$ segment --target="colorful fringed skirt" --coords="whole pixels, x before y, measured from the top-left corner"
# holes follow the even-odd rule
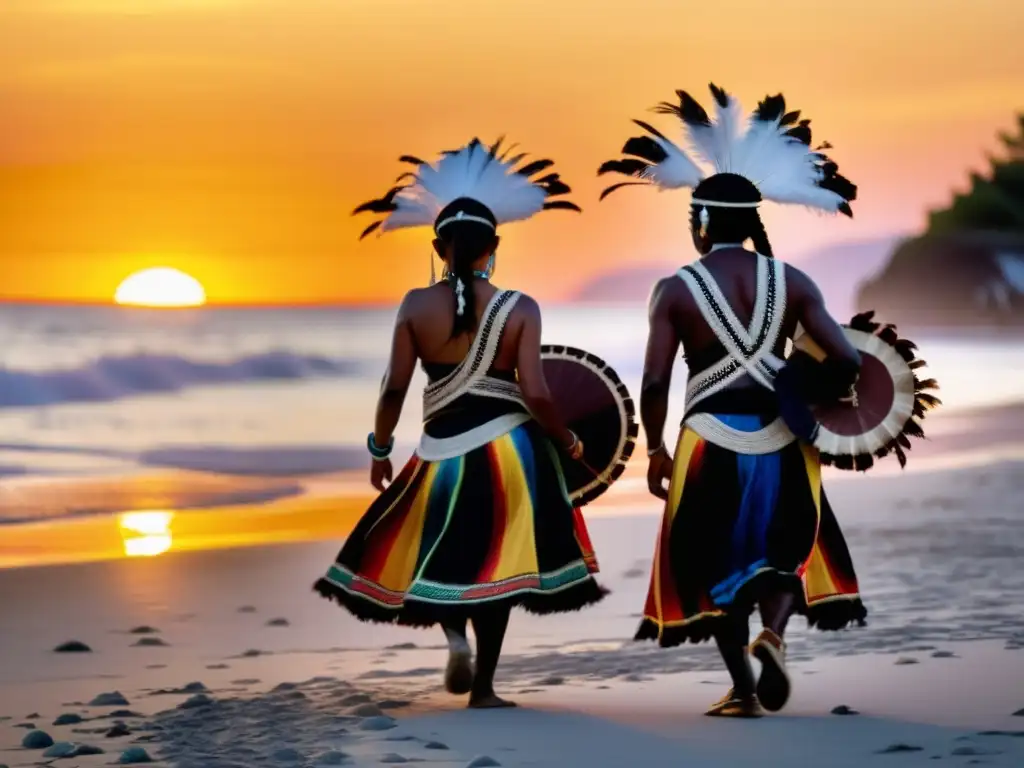
[[[866,617],[848,548],[822,488],[817,450],[798,441],[769,454],[740,454],[707,442],[684,426],[677,446],[668,498],[657,544],[644,617],[635,638],[656,640],[664,647],[710,639],[719,620],[731,612],[749,613],[766,591],[789,590],[797,597],[798,610],[806,615],[810,624],[824,630],[839,629]],[[735,429],[754,433],[769,421],[761,415],[715,414],[715,418]]]
[[[451,459],[429,462],[414,456],[358,523],[326,575],[314,585],[319,594],[338,602],[360,619],[427,627],[446,618],[472,615],[474,606],[503,602],[539,614],[576,610],[600,600],[607,592],[594,581],[597,563],[582,516],[568,499],[558,454],[538,425],[532,420],[477,449]]]

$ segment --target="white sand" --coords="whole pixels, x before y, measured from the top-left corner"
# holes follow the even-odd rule
[[[441,690],[442,633],[360,624],[309,589],[337,548],[331,543],[175,554],[153,558],[0,572],[0,718],[0,764],[12,768],[50,762],[41,751],[20,748],[29,720],[54,738],[102,747],[104,754],[56,760],[68,768],[110,764],[128,747],[139,746],[164,764],[203,768],[265,766],[377,765],[419,760],[433,766],[465,766],[482,754],[505,766],[910,766],[928,764],[1024,766],[1024,695],[1024,479],[1017,464],[881,479],[856,478],[830,485],[830,496],[849,538],[870,612],[868,627],[836,634],[809,633],[796,618],[791,639],[794,697],[786,712],[754,722],[709,720],[700,714],[729,685],[711,646],[664,650],[630,641],[642,605],[657,519],[654,515],[594,518],[592,532],[611,596],[594,610],[550,618],[514,615],[499,676],[499,689],[523,705],[515,711],[472,712]],[[194,692],[155,693],[201,681],[211,703],[179,710]],[[129,705],[89,707],[94,695],[117,690]],[[91,653],[55,654],[51,649],[70,638],[86,642]],[[140,714],[120,717],[131,733],[107,737],[117,708]],[[85,723],[52,726],[61,713],[79,714]],[[837,704],[860,711],[855,717],[829,714]],[[166,645],[136,647],[140,638],[160,638]],[[918,749],[879,755],[897,743]],[[142,624],[159,630],[151,635],[128,632]]]

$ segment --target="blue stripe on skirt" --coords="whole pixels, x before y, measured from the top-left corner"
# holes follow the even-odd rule
[[[760,570],[767,566],[767,546],[768,534],[779,496],[781,472],[781,454],[775,452],[767,454],[736,454],[738,481],[740,489],[740,505],[732,536],[730,552],[730,576],[711,587],[710,595],[714,603],[719,605],[731,603],[742,586]],[[753,432],[763,428],[762,420],[758,415],[735,414],[715,414],[714,417],[727,426],[746,432]]]

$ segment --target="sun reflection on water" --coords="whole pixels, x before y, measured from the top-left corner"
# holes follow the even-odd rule
[[[151,510],[127,512],[119,515],[119,525],[124,547],[125,555],[129,557],[152,557],[166,552],[171,548],[172,542],[170,524],[174,516],[173,512]]]

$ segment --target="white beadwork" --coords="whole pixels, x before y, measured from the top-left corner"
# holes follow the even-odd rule
[[[758,431],[750,432],[735,429],[725,424],[710,414],[700,413],[687,417],[686,426],[706,441],[723,448],[737,453],[751,455],[772,453],[786,447],[796,439],[783,420],[778,418]]]
[[[466,288],[465,284],[461,278],[457,278],[455,286],[455,293],[457,300],[457,308],[456,313],[459,317],[464,315],[466,303],[464,293]]]

